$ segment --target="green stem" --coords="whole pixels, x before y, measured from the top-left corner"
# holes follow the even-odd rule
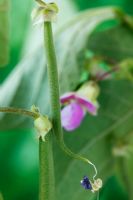
[[[50,98],[51,112],[51,116],[53,124],[53,130],[60,147],[64,152],[70,156],[75,159],[77,159],[92,165],[94,167],[95,173],[94,177],[93,178],[97,175],[97,171],[95,165],[90,161],[86,158],[85,158],[80,155],[74,153],[64,144],[62,128],[61,124],[60,107],[59,84],[58,75],[58,74],[56,58],[53,39],[52,27],[50,22],[45,22],[44,25],[44,38],[46,54],[47,62],[48,73],[48,77],[50,89]]]
[[[0,107],[0,112],[6,113],[10,113],[14,114],[23,115],[34,118],[38,118],[39,116],[39,114],[34,112],[19,108],[5,107]]]
[[[58,130],[61,128],[60,121],[60,113],[59,96],[59,92],[57,68],[56,59],[53,41],[52,31],[51,22],[45,22],[44,25],[44,38],[46,57],[47,61],[48,77],[50,92],[50,100],[51,116],[53,124],[53,130],[49,132],[47,138],[46,142],[44,142],[40,140],[39,145],[40,175],[39,197],[39,200],[54,200],[55,196],[54,174],[53,158],[52,145],[52,139],[51,137],[53,133],[58,134]],[[59,134],[61,131],[60,129]]]
[[[46,53],[47,62],[48,76],[50,91],[50,97],[51,113],[51,117],[53,120],[53,127],[54,133],[56,136],[56,138],[60,138],[61,141],[63,139],[62,134],[61,120],[60,113],[60,108],[59,91],[59,86],[58,75],[56,58],[55,53],[54,44],[53,40],[52,27],[50,22],[45,22],[44,25],[44,38]]]
[[[39,196],[39,200],[54,200],[55,196],[55,189],[54,178],[53,161],[52,143],[52,131],[51,131],[47,134],[46,138],[46,142],[43,142],[41,138],[39,140],[39,159],[40,175],[40,179]]]

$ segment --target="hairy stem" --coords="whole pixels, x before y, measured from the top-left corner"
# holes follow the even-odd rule
[[[46,142],[43,142],[41,138],[40,137],[39,144],[39,159],[40,175],[40,179],[39,196],[39,200],[54,200],[55,196],[55,189],[54,178],[53,161],[52,143],[52,132],[50,131],[46,137]]]
[[[19,108],[5,107],[0,107],[0,112],[6,113],[10,113],[14,114],[23,115],[30,117],[35,118],[39,117],[39,114],[34,112]]]
[[[51,22],[45,22],[44,25],[44,40],[45,48],[47,63],[48,77],[50,92],[50,100],[51,116],[53,124],[53,129],[48,135],[47,139],[45,143],[41,141],[39,142],[39,146],[40,152],[39,150],[40,164],[40,183],[39,196],[39,200],[54,200],[55,196],[54,175],[53,155],[52,148],[52,137],[53,131],[56,135],[60,134],[61,130],[60,117],[60,110],[59,97],[59,93],[58,76],[56,59],[53,41],[52,28]]]
[[[57,64],[56,59],[54,46],[52,32],[52,27],[50,22],[45,22],[44,29],[44,33],[46,52],[47,62],[48,72],[48,76],[50,91],[50,97],[51,113],[51,117],[53,120],[53,127],[54,133],[56,136],[56,138],[58,138],[62,139],[62,129],[61,125],[60,108],[59,91],[59,84],[58,77]]]

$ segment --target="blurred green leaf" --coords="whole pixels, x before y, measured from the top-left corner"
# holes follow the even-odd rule
[[[93,33],[88,41],[88,48],[89,48],[95,52],[96,54],[100,54],[101,55],[106,56],[112,60],[119,61],[121,61],[128,58],[132,58],[133,56],[133,50],[132,46],[133,36],[133,31],[129,28],[128,27],[123,25],[119,25],[119,26],[112,28],[109,30],[103,32],[99,32]]]
[[[132,46],[133,36],[133,30],[132,30],[125,25],[118,25],[118,26],[102,32],[97,31],[92,34],[88,41],[88,49],[94,52],[96,56],[101,56],[109,61],[113,63],[114,67],[117,66],[119,69],[116,73],[115,77],[120,79],[124,79],[133,80],[133,50]]]
[[[71,90],[71,89],[76,87],[79,82],[80,76],[84,69],[82,65],[82,62],[84,62],[84,58],[81,58],[81,55],[87,47],[87,42],[89,39],[92,33],[98,25],[105,21],[106,21],[117,18],[115,14],[115,10],[116,9],[107,7],[107,8],[96,9],[92,9],[84,12],[80,14],[74,19],[67,24],[62,28],[62,32],[60,31],[58,32],[59,36],[57,36],[56,41],[57,47],[58,63],[60,75],[60,88],[62,92]],[[65,74],[65,79],[64,77]]]
[[[133,186],[132,182],[133,178],[133,170],[132,172],[133,167],[133,163],[132,156],[131,158],[127,160],[126,158],[123,162],[124,162],[124,171],[120,173],[123,173],[121,175],[123,179],[123,174],[126,174],[126,182],[124,178],[123,180],[125,187],[126,188],[129,195],[129,199],[132,199],[133,197]]]
[[[119,182],[123,188],[127,191],[128,197],[130,199],[132,199],[133,197],[133,187],[132,183],[133,173],[132,169],[133,167],[133,162],[132,158],[133,154],[133,129],[128,128],[127,131],[124,129],[127,129],[123,126],[121,127],[115,131],[115,141],[113,145],[118,148],[119,148],[119,152],[121,152],[124,150],[126,154],[125,155],[127,156],[121,155],[123,154],[117,155],[115,155],[115,160],[116,172]],[[122,151],[121,148],[122,148],[124,149]],[[124,134],[125,132],[125,136],[123,136]],[[127,123],[130,124],[130,122]],[[123,147],[125,147],[127,148],[123,148]]]
[[[0,189],[4,197],[4,199],[8,200],[15,200],[32,199],[37,200],[38,198],[38,146],[38,142],[35,135],[32,131],[28,130],[16,130],[10,131],[12,130],[5,132],[1,132],[0,137],[0,164],[1,162],[0,171]]]
[[[119,63],[119,65],[120,69],[116,72],[115,76],[120,79],[124,79],[127,78],[129,80],[133,81],[133,59],[131,58],[127,58],[129,59],[126,59]]]
[[[10,3],[10,14],[9,12],[10,20],[10,32],[9,49],[10,47],[9,57],[10,57],[8,65],[7,64],[5,68],[1,68],[0,71],[0,82],[2,82],[5,78],[11,71],[19,61],[22,56],[23,49],[28,35],[31,23],[31,16],[30,18],[32,6],[34,1],[33,0],[29,0],[24,2],[23,0],[15,1],[17,0],[12,0]],[[2,25],[0,27],[3,27],[3,23]]]
[[[77,5],[80,10],[83,9],[85,9],[95,7],[107,6],[109,5],[118,6],[120,7],[126,12],[133,15],[133,10],[132,8],[133,4],[132,0],[108,0],[109,1],[103,0],[97,0],[93,1],[83,0],[85,1],[79,0],[73,0],[76,5]]]
[[[9,60],[9,0],[0,0],[0,66],[3,66],[7,64]]]
[[[107,182],[107,184],[106,184],[104,189],[101,193],[100,191],[100,199],[103,200],[113,200],[111,199],[115,200],[119,200],[118,199],[122,200],[126,200],[128,199],[127,194],[123,190],[118,180],[115,176],[112,176]]]

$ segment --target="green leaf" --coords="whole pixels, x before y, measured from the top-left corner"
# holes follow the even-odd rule
[[[120,79],[123,79],[127,78],[129,80],[133,81],[133,59],[131,58],[124,60],[123,61],[119,63],[120,70],[117,71],[116,76],[116,77]]]
[[[37,141],[33,132],[24,130],[16,130],[10,131],[12,130],[9,131],[0,133],[0,164],[1,162],[0,171],[0,178],[1,176],[0,183],[1,187],[0,189],[3,195],[4,199],[9,200],[21,200],[25,199],[27,200],[29,197],[35,200],[39,199],[38,198],[38,193],[37,195],[38,189],[38,141]]]
[[[108,0],[109,1],[103,0],[97,0],[93,1],[83,0],[85,1],[79,0],[74,0],[75,4],[78,5],[79,9],[83,9],[102,6],[112,5],[121,7],[122,9],[131,14],[133,14],[132,5],[132,0]]]
[[[113,28],[109,30],[102,32],[97,32],[92,34],[88,41],[88,45],[89,49],[93,50],[96,54],[106,56],[111,59],[117,61],[121,61],[125,59],[132,58],[133,56],[133,50],[132,46],[133,38],[133,31],[125,25],[120,25],[118,26]]]
[[[9,56],[9,62],[7,66],[6,64],[6,67],[1,69],[0,72],[0,82],[2,82],[16,65],[20,61],[20,57],[21,59],[25,47],[25,43],[27,43],[27,35],[28,35],[31,24],[31,10],[34,2],[33,0],[29,0],[24,2],[23,0],[19,0],[19,2],[15,0],[12,0],[10,4],[10,10],[9,14],[10,20],[10,38],[9,45],[10,49]]]
[[[133,184],[132,186],[133,173],[132,168],[133,170],[133,165],[132,156],[130,159],[122,161],[124,162],[124,171],[122,172],[121,173],[122,178],[124,173],[125,177],[126,176],[123,180],[124,184],[125,184],[125,188],[126,188],[128,193],[129,199],[132,199],[133,197]]]
[[[80,76],[84,69],[83,66],[84,58],[81,57],[82,53],[83,52],[84,52],[87,47],[87,42],[89,39],[92,33],[98,25],[105,21],[111,20],[117,18],[115,14],[115,9],[110,7],[105,8],[88,10],[80,14],[74,19],[73,19],[67,24],[58,32],[57,33],[56,41],[58,58],[58,63],[60,75],[60,88],[61,92],[68,91],[76,87],[79,82]],[[65,74],[65,78],[64,80],[64,76]]]
[[[120,128],[117,131],[117,137],[115,137],[114,147],[115,147],[119,148],[119,152],[125,151],[123,152],[127,154],[121,155],[115,155],[116,175],[117,174],[118,179],[122,187],[124,188],[128,195],[128,199],[132,199],[133,197],[133,184],[132,186],[133,172],[132,170],[133,164],[132,158],[133,154],[133,138],[132,127],[131,129],[129,128],[125,130],[124,126]],[[121,137],[124,133],[126,135],[122,137]],[[129,120],[128,124],[132,123]],[[123,151],[122,149],[123,147]]]
[[[7,64],[9,60],[9,0],[0,0],[0,66],[3,66]]]
[[[102,195],[100,192],[100,199],[103,200],[108,200],[106,199],[110,200],[114,199],[115,200],[127,200],[128,198],[127,194],[123,191],[121,186],[119,182],[118,181],[115,176],[112,176],[108,181],[103,191],[102,190]]]

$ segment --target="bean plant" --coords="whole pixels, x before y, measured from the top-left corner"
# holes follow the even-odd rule
[[[115,172],[121,185],[127,193],[128,199],[132,200],[133,196],[132,187],[132,155],[133,151],[132,130],[132,119],[133,117],[132,104],[133,95],[132,90],[133,86],[132,82],[133,78],[133,58],[132,44],[133,38],[133,21],[132,17],[124,13],[121,9],[114,7],[106,7],[87,10],[78,14],[73,17],[54,32],[53,25],[57,27],[58,15],[60,12],[60,7],[54,2],[45,2],[42,0],[36,0],[34,6],[31,10],[32,30],[39,30],[43,36],[43,40],[39,37],[36,38],[32,37],[32,43],[37,42],[37,47],[35,50],[30,48],[29,52],[7,77],[0,88],[1,95],[0,102],[0,122],[1,132],[6,131],[17,130],[18,134],[22,130],[27,129],[35,134],[31,136],[36,142],[39,154],[38,164],[39,168],[39,174],[38,195],[37,199],[42,200],[70,199],[74,200],[89,199],[102,199],[102,195],[108,179]],[[9,14],[8,12],[9,4],[7,0],[3,0],[0,4],[0,66],[6,66],[9,62]],[[10,198],[1,190],[0,200]],[[27,199],[35,199],[28,196]]]

